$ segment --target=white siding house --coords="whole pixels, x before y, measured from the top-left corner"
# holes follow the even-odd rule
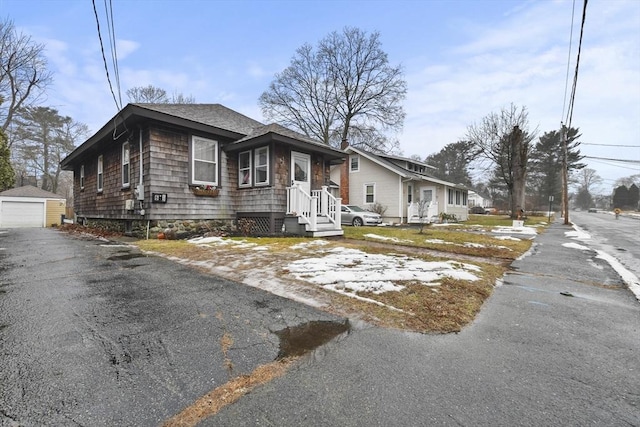
[[[434,178],[428,174],[432,167],[420,161],[394,156],[375,154],[350,146],[345,149],[348,154],[348,160],[340,167],[334,167],[331,171],[331,181],[341,184],[340,193],[344,204],[356,205],[370,210],[374,204],[382,205],[386,210],[383,215],[383,220],[388,223],[416,223],[422,221],[438,221],[441,214],[455,215],[457,220],[468,220],[468,191],[466,187]]]

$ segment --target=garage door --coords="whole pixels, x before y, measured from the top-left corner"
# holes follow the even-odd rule
[[[0,207],[1,211],[0,216],[0,226],[4,228],[27,227],[43,227],[44,223],[44,212],[45,206],[44,202],[28,202],[6,201],[2,201]]]

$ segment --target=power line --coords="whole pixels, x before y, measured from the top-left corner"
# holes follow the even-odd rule
[[[574,23],[575,5],[575,0],[573,1],[572,12],[569,43],[569,47],[567,63],[567,69],[565,81],[565,89],[563,101],[563,106],[562,110],[561,121],[564,116],[567,99],[567,95],[569,76],[570,71],[571,53],[572,47],[573,27]]]
[[[118,61],[116,43],[115,28],[114,24],[113,13],[112,0],[109,0],[109,3],[107,7],[107,0],[104,0],[105,8],[105,12],[107,19],[108,33],[110,41],[110,45],[112,56],[112,63],[115,77],[119,103],[119,109],[122,108],[121,85],[120,85]]]
[[[578,48],[574,78],[573,82],[572,93],[570,99],[567,124],[568,122],[568,127],[570,130],[572,119],[574,106],[578,75],[581,50],[582,43],[584,32],[584,26],[586,18],[586,11],[588,0],[584,0],[583,11],[581,26]]]
[[[97,28],[98,35],[102,56],[106,74],[107,79],[109,87],[118,111],[121,109],[117,100],[110,77],[105,53],[104,48],[103,40],[102,39],[99,20],[95,2],[95,0],[92,0],[93,7]]]
[[[636,148],[640,148],[640,145],[625,145],[617,144],[619,145],[613,144],[606,144],[590,143],[580,142],[580,145],[602,146],[611,147],[619,147]]]
[[[626,163],[640,163],[640,160],[619,159],[609,158],[597,157],[591,156],[584,156],[584,158],[602,160],[612,161]]]

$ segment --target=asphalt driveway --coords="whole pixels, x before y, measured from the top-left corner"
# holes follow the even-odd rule
[[[0,425],[138,425],[158,425],[206,393],[236,376],[249,373],[259,365],[273,361],[280,351],[280,340],[274,332],[313,321],[344,320],[260,290],[204,274],[161,258],[145,256],[128,246],[86,237],[73,236],[50,229],[4,229],[0,234]]]

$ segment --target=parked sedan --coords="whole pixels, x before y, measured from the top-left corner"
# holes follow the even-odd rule
[[[480,206],[474,206],[469,209],[469,213],[472,214],[487,214],[487,213],[484,207]]]
[[[368,211],[354,205],[342,205],[341,210],[341,220],[342,224],[357,226],[368,225],[378,225],[382,223],[382,218],[380,214]]]

